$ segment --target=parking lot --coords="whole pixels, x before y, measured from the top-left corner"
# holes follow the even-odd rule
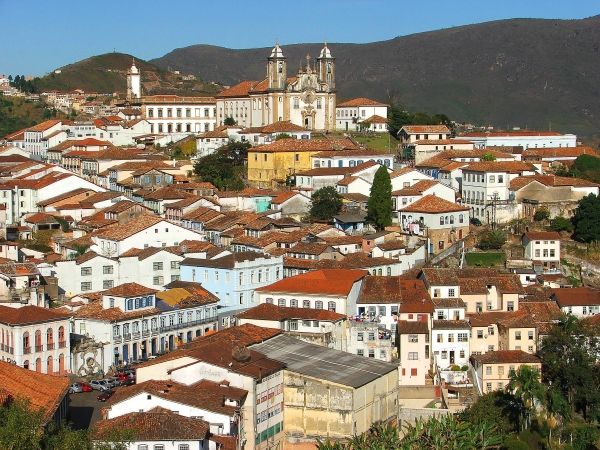
[[[69,413],[69,419],[72,423],[74,429],[88,429],[101,418],[100,414],[100,410],[104,405],[105,403],[98,401],[97,396],[101,393],[98,391],[93,391],[91,392],[87,392],[70,394]]]

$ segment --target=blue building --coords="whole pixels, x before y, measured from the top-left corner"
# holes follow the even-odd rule
[[[283,256],[276,257],[256,252],[247,251],[234,253],[214,259],[185,258],[180,264],[181,281],[191,281],[201,283],[204,288],[211,292],[219,298],[219,305],[218,314],[220,318],[219,329],[230,325],[232,316],[241,311],[257,305],[254,295],[255,289],[268,285],[283,278]]]

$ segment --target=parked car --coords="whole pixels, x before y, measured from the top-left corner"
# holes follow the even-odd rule
[[[113,388],[121,385],[122,384],[120,380],[116,377],[111,377],[113,378],[108,378],[101,381],[105,381],[107,386],[112,389]]]
[[[88,383],[84,382],[80,382],[79,384],[81,385],[82,391],[83,392],[92,392],[93,390],[93,389]]]
[[[113,392],[112,390],[108,390],[101,393],[97,396],[97,399],[102,402],[104,402],[110,398],[113,394]]]
[[[102,381],[104,380],[93,380],[89,382],[90,387],[95,390],[102,391],[108,391],[109,389],[105,382]]]
[[[69,386],[69,393],[71,394],[75,393],[79,393],[83,392],[83,388],[81,384],[79,383],[74,383]]]

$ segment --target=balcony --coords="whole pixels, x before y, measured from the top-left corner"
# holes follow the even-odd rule
[[[150,335],[150,331],[148,330],[143,330],[142,333],[142,337],[148,337]]]
[[[23,349],[23,353],[26,354],[30,354],[31,352],[31,347],[26,347]]]
[[[66,346],[66,341],[60,341],[58,344],[58,348],[65,348]]]
[[[138,330],[137,332],[133,332],[132,334],[132,338],[135,339],[139,339],[140,337],[140,333]]]
[[[43,350],[43,345],[35,345],[35,352],[42,352]]]
[[[113,336],[113,340],[115,344],[121,343],[123,339],[122,336]]]
[[[185,328],[192,327],[197,325],[204,324],[216,321],[216,317],[210,317],[208,318],[200,319],[188,322],[184,322],[182,323],[165,326],[160,326],[160,332],[162,333]]]
[[[55,348],[55,344],[52,342],[48,343],[47,342],[46,348],[49,352],[49,350],[53,350]]]
[[[131,334],[124,334],[123,337],[124,341],[128,341],[131,340]]]

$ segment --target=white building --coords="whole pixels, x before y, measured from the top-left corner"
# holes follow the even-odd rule
[[[139,69],[135,65],[135,60],[133,60],[131,68],[127,71],[127,99],[139,99],[141,96],[141,75]]]
[[[214,97],[185,97],[173,95],[156,95],[152,96],[145,96],[141,98],[142,117],[150,123],[150,134],[165,134],[183,137],[192,133],[201,133],[215,130],[216,122],[216,105]]]
[[[388,105],[377,101],[366,98],[355,98],[336,105],[336,129],[346,131],[359,131],[364,128],[377,132],[387,132]]]
[[[62,375],[70,372],[71,362],[69,331],[69,314],[46,308],[30,305],[15,308],[2,305],[0,309],[0,358],[4,361],[10,362],[24,368],[47,374]]]
[[[525,233],[522,237],[522,241],[525,251],[525,259],[531,260],[542,264],[545,271],[551,271],[559,269],[561,256],[560,249],[560,234],[557,232],[537,232],[533,231]]]
[[[488,223],[495,222],[500,223],[514,218],[519,214],[516,205],[512,202],[513,198],[510,188],[510,182],[516,177],[535,174],[537,170],[533,164],[517,161],[483,161],[470,164],[462,169],[462,200],[464,205],[469,207],[471,211],[471,216]]]
[[[557,303],[563,313],[567,314],[571,314],[579,318],[583,318],[598,314],[600,313],[600,291],[589,287],[582,287],[578,288],[559,288],[553,289],[552,299]]]
[[[196,232],[172,223],[160,217],[149,215],[143,215],[127,223],[126,227],[121,226],[108,229],[97,234],[92,237],[93,244],[90,248],[90,250],[102,255],[113,257],[120,256],[132,248],[139,248],[177,246],[184,240],[202,240],[201,236]]]
[[[287,60],[280,46],[276,44],[267,60],[267,78],[261,81],[243,81],[223,91],[216,96],[217,112],[217,125],[223,125],[226,118],[231,118],[239,125],[247,127],[260,127],[280,121],[287,121],[310,130],[324,130],[333,131],[335,127],[336,92],[335,81],[335,60],[326,44],[313,65],[307,55],[306,65],[299,68],[296,76],[288,76]]]
[[[464,320],[434,320],[432,330],[432,349],[435,361],[438,367],[443,370],[450,369],[455,365],[462,367],[468,365],[470,354],[469,342],[470,338],[470,325],[468,321]]]
[[[574,147],[578,144],[576,135],[570,134],[564,134],[549,131],[545,132],[527,131],[521,131],[493,132],[472,132],[463,134],[459,137],[472,141],[476,147],[481,148],[499,146],[506,146],[510,147],[519,146],[524,149],[533,148],[560,147]]]
[[[45,160],[47,150],[59,144],[67,139],[67,133],[64,129],[64,125],[62,120],[52,119],[43,122],[24,130],[24,149],[29,152],[32,158],[39,160]]]

